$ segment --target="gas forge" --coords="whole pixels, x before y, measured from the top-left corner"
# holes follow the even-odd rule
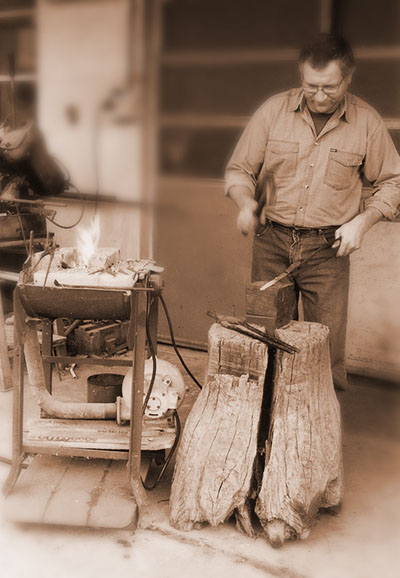
[[[151,260],[121,259],[119,250],[98,248],[98,238],[93,232],[81,245],[83,251],[73,247],[57,248],[50,242],[42,253],[30,254],[25,264],[15,291],[14,315],[15,319],[16,355],[19,359],[19,376],[14,388],[13,463],[6,485],[6,492],[11,490],[17,480],[26,454],[46,454],[62,456],[75,456],[127,460],[131,486],[138,503],[143,492],[140,480],[141,451],[154,452],[167,464],[176,446],[179,433],[179,421],[176,410],[183,400],[185,388],[180,372],[172,364],[157,359],[158,304],[162,289],[162,269]],[[53,320],[66,317],[71,323],[75,320],[129,320],[128,343],[132,349],[132,358],[53,356]],[[130,367],[125,377],[121,396],[113,403],[83,403],[59,401],[52,394],[52,368],[55,363],[68,364],[72,363]],[[24,427],[23,410],[24,382],[23,361],[24,355],[30,383],[41,410],[41,418],[29,421],[28,426]],[[42,325],[42,343],[40,348],[37,329],[38,319]],[[165,449],[171,450],[165,460]]]

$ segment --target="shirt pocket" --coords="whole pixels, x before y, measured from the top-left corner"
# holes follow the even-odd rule
[[[272,173],[279,178],[291,178],[296,175],[298,160],[299,142],[292,142],[276,140],[269,140],[267,143],[265,157],[265,166],[268,173]]]
[[[362,155],[356,153],[352,153],[335,150],[331,150],[329,155],[323,183],[336,190],[347,190],[353,183],[356,176],[358,179],[358,170],[363,161]]]

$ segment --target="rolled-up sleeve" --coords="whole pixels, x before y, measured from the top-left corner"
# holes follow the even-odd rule
[[[268,137],[268,129],[264,106],[258,109],[252,117],[241,136],[227,165],[225,176],[225,194],[229,196],[229,191],[232,186],[242,186],[250,190],[253,195],[255,190],[257,178],[261,169],[264,160],[265,148]]]
[[[400,158],[383,120],[379,119],[377,126],[375,126],[371,136],[368,140],[368,144],[364,162],[363,171],[366,177],[373,185],[374,191],[372,196],[366,202],[366,207],[372,207],[380,211],[385,218],[389,220],[394,220],[399,216],[400,194]]]

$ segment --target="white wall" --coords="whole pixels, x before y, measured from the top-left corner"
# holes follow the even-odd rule
[[[388,379],[400,383],[400,223],[380,222],[366,234],[361,250],[354,253],[351,260],[351,276],[347,346],[348,369],[357,373]]]
[[[100,194],[110,194],[129,201],[141,200],[141,136],[134,96],[131,91],[125,92],[130,63],[129,54],[129,0],[64,0],[60,3],[49,0],[38,0],[38,111],[39,123],[45,135],[50,152],[62,161],[70,173],[72,182],[83,192],[95,193],[98,182]],[[139,256],[140,214],[136,207],[103,205],[101,210],[108,229],[102,233],[101,243],[104,247],[112,239],[126,250],[133,258]],[[102,106],[115,90],[122,90],[123,96],[117,103],[117,108],[110,112]],[[58,240],[72,244],[76,232],[67,233],[55,229]],[[72,221],[72,214],[77,212],[72,207],[70,212],[61,210],[63,222]],[[128,113],[128,119],[121,120],[121,112]]]

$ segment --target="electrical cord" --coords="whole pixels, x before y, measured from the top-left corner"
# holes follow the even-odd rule
[[[169,314],[168,309],[163,296],[161,293],[159,297],[165,314],[168,325],[171,338],[172,345],[175,351],[175,352],[184,368],[187,373],[198,387],[202,390],[202,386],[199,382],[193,375],[187,366],[180,353],[175,340],[171,319]]]
[[[154,348],[154,345],[151,337],[149,323],[149,311],[152,301],[149,297],[147,306],[146,323],[146,334],[151,356],[153,363],[153,367],[151,380],[149,386],[143,405],[142,415],[144,415],[152,391],[154,386],[157,368],[157,361]],[[145,481],[141,478],[141,482],[144,488],[149,491],[153,490],[160,482],[178,444],[181,430],[179,417],[176,409],[174,411],[174,416],[177,428],[177,431],[174,443],[171,449],[160,473],[155,481],[152,485],[147,485]]]
[[[153,484],[149,486],[142,478],[141,481],[143,486],[146,490],[151,491],[157,487],[161,480],[167,468],[178,445],[181,433],[181,425],[179,415],[176,409],[174,411],[174,417],[176,425],[176,434],[174,443],[170,450],[162,468],[157,478]],[[185,370],[194,382],[202,389],[201,385],[193,375],[187,366],[180,353],[176,344],[171,320],[166,303],[162,295],[159,296],[166,317],[170,333],[172,345],[179,359]],[[149,387],[143,407],[143,413],[144,413],[154,384],[156,369],[156,358],[154,348],[149,329],[149,316],[147,311],[146,324],[146,332],[150,350],[153,361],[153,369],[152,380]],[[148,307],[148,311],[152,301],[149,300]]]
[[[141,478],[142,485],[146,490],[151,491],[157,487],[161,480],[166,470],[177,447],[180,438],[181,430],[181,425],[179,417],[177,410],[174,410],[174,417],[176,424],[177,433],[176,434],[174,443],[170,450],[170,451],[165,461],[161,471],[154,483],[151,485],[147,485]]]
[[[59,223],[58,223],[46,215],[46,219],[53,224],[58,227],[62,229],[71,229],[77,226],[81,221],[83,217],[85,208],[84,209],[84,204],[82,195],[80,191],[76,186],[69,182],[69,186],[73,188],[78,194],[80,198],[81,202],[81,213],[78,219],[74,224],[70,225],[63,225]]]
[[[151,338],[149,326],[149,317],[150,299],[148,299],[148,302],[146,318],[146,334],[149,347],[153,364],[153,367],[151,379],[147,393],[145,399],[143,403],[142,415],[144,415],[151,394],[153,389],[156,375],[157,367],[157,362],[153,342]]]

